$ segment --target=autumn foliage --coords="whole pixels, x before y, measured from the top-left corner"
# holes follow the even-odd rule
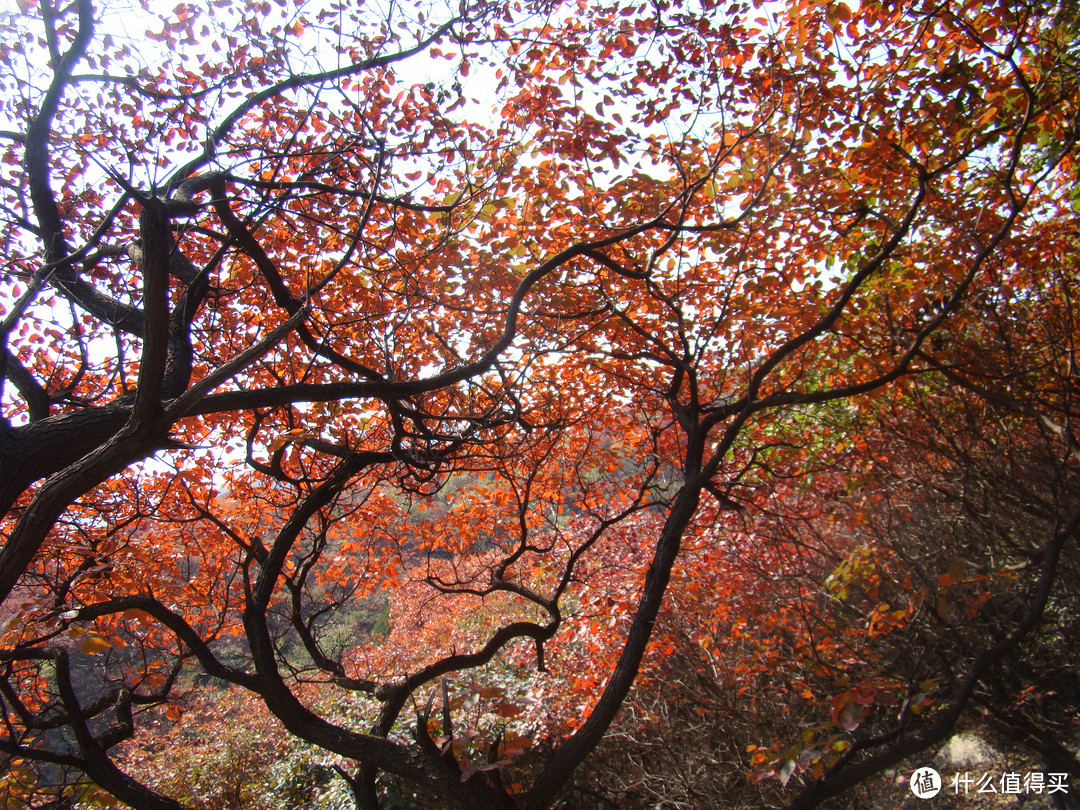
[[[1080,771],[1065,742],[1075,736],[1080,682],[1066,652],[1076,636],[1080,452],[1075,437],[1080,18],[1069,2],[909,2],[393,3],[229,2],[119,8],[105,2],[30,0],[3,13],[0,68],[0,336],[0,752],[5,806],[261,807],[292,806],[547,808],[582,788],[581,774],[621,807],[677,796],[687,806],[817,806],[946,739],[963,719],[978,714],[1067,774]]]

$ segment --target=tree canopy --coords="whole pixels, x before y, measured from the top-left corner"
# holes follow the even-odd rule
[[[408,796],[468,808],[551,808],[617,724],[685,710],[723,739],[748,804],[812,807],[942,741],[976,707],[1062,772],[1080,777],[1080,764],[1064,745],[1078,712],[1049,686],[1078,676],[1065,651],[1077,628],[1078,447],[1075,437],[1080,18],[1071,2],[740,2],[231,2],[156,4],[29,0],[0,12],[0,214],[3,218],[0,342],[0,745],[8,801],[122,802],[141,809],[203,806],[151,763],[173,731],[221,698],[334,763],[324,769],[365,810]]]

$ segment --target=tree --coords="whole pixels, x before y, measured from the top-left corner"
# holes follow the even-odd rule
[[[792,508],[831,474],[852,483],[837,436],[866,464],[889,450],[861,433],[867,414],[903,413],[947,445],[1004,417],[1057,448],[1054,507],[1040,539],[1010,550],[1025,574],[1001,636],[951,649],[956,686],[807,773],[795,806],[811,806],[945,737],[997,663],[1029,640],[1050,602],[1062,555],[1077,533],[1073,386],[1077,17],[1069,4],[748,3],[565,5],[547,2],[372,6],[182,3],[169,13],[31,1],[6,14],[3,38],[3,266],[0,598],[4,599],[0,747],[13,766],[39,762],[64,791],[69,770],[137,808],[182,806],[116,764],[144,718],[177,719],[186,693],[226,683],[257,696],[292,736],[333,754],[360,807],[379,807],[380,774],[461,807],[548,807],[610,728],[640,671],[674,573],[681,603],[697,604],[685,566],[724,558],[725,531],[749,514],[777,518],[754,555],[783,567],[801,544]],[[514,771],[507,749],[523,747],[522,707],[504,685],[484,686],[500,667],[541,672],[574,707],[539,764]],[[750,582],[731,561],[718,604],[746,619],[762,608],[737,590]],[[398,625],[381,645],[356,612],[379,610],[380,591],[395,593]],[[917,407],[937,386],[982,410],[976,420]],[[827,590],[825,560],[852,553],[836,532],[803,572]],[[847,691],[835,695],[837,725],[853,734],[868,715]],[[482,699],[504,720],[485,737],[463,719]],[[479,684],[462,704],[451,693],[470,678]],[[151,50],[128,39],[144,26]],[[778,589],[774,606],[802,592]]]

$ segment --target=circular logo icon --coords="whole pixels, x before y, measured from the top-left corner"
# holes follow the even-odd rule
[[[910,779],[910,787],[913,794],[920,799],[926,799],[934,797],[940,792],[942,784],[940,774],[931,767],[921,767],[913,772]]]

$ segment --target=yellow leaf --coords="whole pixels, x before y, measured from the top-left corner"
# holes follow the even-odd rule
[[[111,645],[109,641],[102,637],[98,636],[89,636],[80,643],[80,649],[87,654],[95,654],[109,648]]]

